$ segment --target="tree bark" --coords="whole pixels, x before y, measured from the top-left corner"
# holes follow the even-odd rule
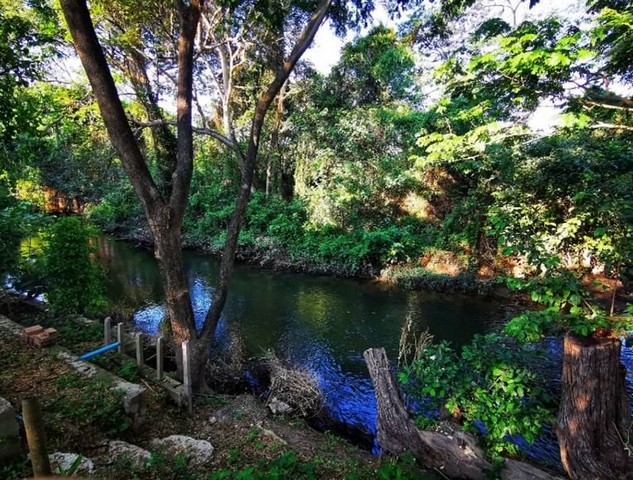
[[[620,362],[620,341],[615,338],[582,338],[568,333],[564,340],[564,350],[561,401],[557,424],[557,432],[562,462],[566,472],[573,479],[601,479],[632,478],[628,444],[631,425],[629,408],[625,388],[625,369]]]
[[[182,357],[180,345],[185,340],[192,340],[192,379],[194,392],[206,389],[205,369],[210,344],[225,303],[242,221],[249,200],[265,117],[271,104],[301,57],[312,41],[326,15],[333,0],[322,0],[272,81],[257,99],[251,126],[247,153],[243,154],[235,142],[227,141],[243,161],[241,188],[231,222],[229,226],[220,269],[220,278],[201,332],[197,336],[194,321],[187,278],[182,260],[181,243],[181,227],[188,199],[193,169],[193,138],[192,115],[194,42],[204,0],[176,1],[179,18],[177,96],[177,135],[176,162],[171,173],[170,190],[162,193],[150,174],[145,160],[129,124],[107,62],[94,29],[91,17],[85,0],[60,0],[68,27],[93,90],[111,140],[121,158],[122,163],[141,202],[152,233],[170,320],[175,340],[179,373],[182,378]]]
[[[181,1],[176,2],[180,19],[180,34],[178,44],[177,115],[177,141],[176,162],[171,173],[171,188],[168,196],[161,194],[148,169],[146,162],[130,126],[121,102],[107,62],[93,26],[92,20],[85,0],[61,0],[62,9],[76,48],[94,92],[110,138],[120,157],[127,174],[142,205],[154,240],[155,254],[158,263],[166,299],[167,307],[176,345],[178,372],[182,379],[182,362],[180,345],[182,341],[196,338],[196,334],[186,272],[182,261],[181,242],[181,226],[189,194],[193,165],[193,134],[191,120],[193,69],[193,45],[203,0]],[[206,389],[204,373],[197,369],[199,376],[192,379],[194,388]],[[196,365],[203,361],[197,359]]]

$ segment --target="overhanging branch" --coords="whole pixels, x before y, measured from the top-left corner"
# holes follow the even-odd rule
[[[192,130],[194,133],[206,135],[210,136],[215,139],[229,148],[234,149],[236,148],[236,144],[232,140],[228,138],[216,131],[208,128],[192,127]],[[162,126],[166,125],[175,126],[178,124],[175,120],[163,120],[161,121],[154,121],[146,122],[134,121],[135,125],[141,128],[150,128]]]
[[[633,131],[633,126],[621,125],[615,124],[601,123],[597,123],[595,124],[590,126],[591,129],[611,129],[616,130]]]

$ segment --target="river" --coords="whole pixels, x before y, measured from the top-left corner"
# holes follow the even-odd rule
[[[292,273],[279,273],[237,264],[231,281],[227,303],[216,333],[217,348],[223,348],[237,333],[248,357],[262,356],[268,351],[273,351],[280,357],[311,372],[317,379],[324,394],[324,407],[334,419],[371,434],[375,433],[375,399],[362,354],[369,347],[385,347],[390,359],[396,360],[400,335],[404,323],[409,321],[420,331],[427,327],[436,340],[447,340],[456,345],[462,345],[478,333],[485,333],[497,328],[508,316],[507,309],[499,303],[482,298],[457,294],[445,295],[399,290],[372,282]],[[156,263],[151,252],[108,237],[99,237],[99,255],[108,272],[108,293],[110,298],[134,312],[134,320],[138,329],[149,334],[156,334],[165,311]],[[218,263],[214,258],[186,251],[184,257],[189,278],[196,322],[201,322],[208,307],[218,272]]]

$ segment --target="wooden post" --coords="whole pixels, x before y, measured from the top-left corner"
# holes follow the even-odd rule
[[[193,407],[192,406],[192,391],[191,376],[190,355],[189,340],[182,342],[183,370],[183,384],[185,392],[187,399],[187,405],[189,413],[192,414]]]
[[[135,335],[136,358],[136,363],[138,368],[142,368],[144,364],[143,352],[142,337],[141,333],[140,332]]]
[[[29,398],[22,401],[22,411],[31,460],[34,476],[39,477],[51,476],[51,469],[47,452],[44,425],[38,398]]]
[[[106,317],[104,320],[104,345],[109,345],[111,342],[111,321],[112,321],[111,317]]]
[[[163,370],[164,358],[163,347],[164,341],[162,336],[157,338],[156,347],[156,378],[159,382],[163,380]]]
[[[118,352],[121,354],[124,353],[123,340],[124,333],[123,332],[123,323],[121,322],[117,324],[117,340],[120,344],[118,348]]]

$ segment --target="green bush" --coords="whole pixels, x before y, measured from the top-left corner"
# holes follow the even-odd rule
[[[425,346],[421,359],[405,366],[399,374],[399,379],[414,397],[436,408],[445,409],[452,416],[461,420],[467,429],[477,432],[483,430],[486,434],[483,438],[486,445],[495,451],[517,453],[517,448],[510,440],[512,436],[522,435],[529,444],[536,439],[545,424],[553,420],[555,412],[555,406],[542,381],[529,367],[534,352],[491,334],[484,336],[477,336],[470,345],[465,346],[459,354],[445,342]],[[429,419],[421,416],[420,421],[423,425],[428,425]]]
[[[141,206],[132,188],[128,183],[117,188],[113,189],[110,193],[106,194],[98,204],[89,208],[87,211],[87,216],[101,228],[107,231],[113,231],[124,224],[144,218]]]
[[[46,407],[51,414],[47,423],[49,429],[63,428],[70,421],[78,428],[85,426],[93,426],[97,428],[109,437],[116,438],[131,428],[132,423],[123,410],[121,399],[122,394],[106,383],[85,378],[76,373],[72,373],[58,378],[56,382],[58,387],[66,390],[65,394],[51,401]]]
[[[80,314],[95,315],[103,311],[108,306],[104,294],[105,274],[93,257],[94,249],[90,242],[92,236],[96,234],[95,229],[79,217],[64,217],[53,222],[48,231],[48,242],[45,246],[43,266],[48,301],[60,314],[68,314],[73,313]]]

